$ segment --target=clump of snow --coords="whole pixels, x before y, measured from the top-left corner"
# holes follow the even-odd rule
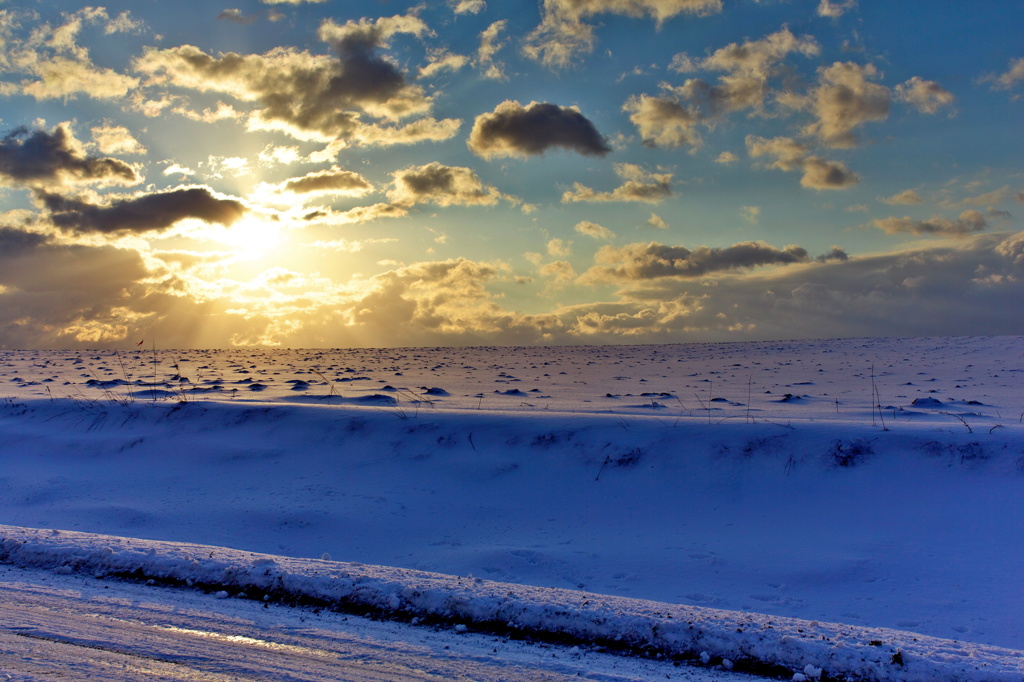
[[[592,643],[630,647],[649,653],[719,663],[724,669],[786,669],[799,671],[793,679],[818,679],[825,671],[833,678],[919,682],[943,679],[970,680],[1019,680],[1024,673],[1024,652],[930,637],[885,628],[867,628],[655,602],[551,588],[540,588],[387,567],[262,555],[225,548],[85,534],[0,526],[0,561],[23,567],[64,568],[81,573],[202,586],[218,599],[237,597],[311,600],[316,603],[451,623],[455,632],[467,632],[471,624],[490,630],[505,628]]]

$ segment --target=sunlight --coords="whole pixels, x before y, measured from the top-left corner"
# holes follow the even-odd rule
[[[242,218],[229,227],[222,228],[209,236],[213,239],[230,247],[238,258],[249,260],[260,258],[279,248],[284,239],[283,233],[285,228],[280,222],[259,216],[251,215]]]

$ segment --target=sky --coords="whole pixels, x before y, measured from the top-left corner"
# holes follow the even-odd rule
[[[538,3],[459,0],[426,3],[344,0],[136,1],[87,6],[61,0],[0,2],[0,348],[330,347],[605,344],[804,338],[1024,333],[1024,41],[1024,1],[862,3],[857,0],[543,0]]]

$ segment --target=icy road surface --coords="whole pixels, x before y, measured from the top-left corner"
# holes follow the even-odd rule
[[[192,590],[156,587],[6,566],[0,567],[0,679],[19,681],[60,678],[100,680],[290,680],[403,681],[420,680],[529,681],[592,680],[616,681],[661,679],[736,682],[758,679],[739,673],[690,668],[666,662],[629,658],[566,647],[520,642],[474,633],[370,620],[355,616],[217,597]]]

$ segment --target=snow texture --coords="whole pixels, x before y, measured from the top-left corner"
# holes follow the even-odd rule
[[[236,597],[309,600],[359,610],[443,619],[464,631],[470,626],[553,635],[583,642],[634,647],[648,653],[722,662],[738,669],[788,669],[798,671],[794,679],[822,670],[833,678],[919,682],[938,680],[1020,680],[1024,674],[1024,652],[924,636],[896,630],[858,627],[662,603],[552,588],[540,588],[402,569],[309,559],[294,559],[193,544],[150,541],[81,533],[0,526],[0,561],[21,566],[135,579],[182,583],[210,590],[216,598]]]
[[[74,570],[148,575],[153,580],[194,581],[236,596],[244,580],[265,581],[246,588],[495,628],[502,627],[684,656],[714,665],[767,666],[815,680],[815,673],[879,679],[1022,679],[1024,564],[1024,405],[1024,337],[868,339],[624,347],[166,351],[144,352],[0,351],[0,496],[6,561]]]

